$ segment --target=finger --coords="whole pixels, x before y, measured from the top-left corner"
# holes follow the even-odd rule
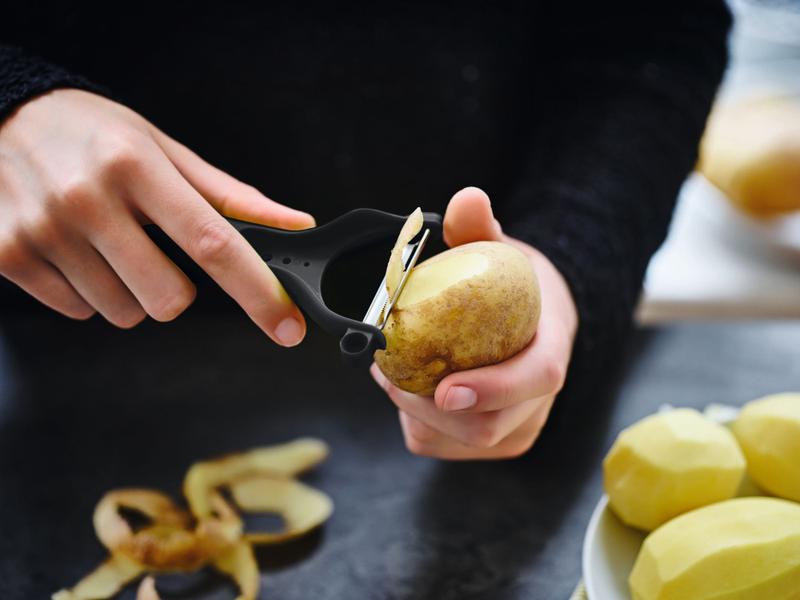
[[[396,387],[383,376],[374,364],[370,371],[376,380],[399,409],[421,421],[430,427],[460,441],[465,445],[481,448],[490,448],[498,443],[527,419],[541,404],[542,399],[534,399],[519,403],[505,410],[472,414],[446,414],[437,409],[431,399],[406,392]]]
[[[475,187],[469,187],[461,190],[452,197],[446,211],[443,224],[443,231],[445,242],[452,247],[476,241],[497,241],[501,239],[502,233],[499,223],[493,216],[491,205],[488,195],[480,189]]]
[[[292,302],[274,275],[253,248],[236,231],[181,175],[163,154],[159,157],[150,152],[137,167],[141,172],[129,178],[130,191],[141,210],[173,240],[240,305],[255,323],[276,342],[286,346],[297,345],[305,335],[305,321],[299,310]]]
[[[572,300],[558,294],[558,289],[566,289],[553,284],[552,279],[557,275],[549,264],[538,262],[536,269],[540,276],[542,295],[542,311],[535,336],[529,345],[507,360],[493,365],[453,373],[444,378],[438,385],[434,395],[436,406],[444,412],[483,412],[500,410],[531,398],[557,393],[564,384],[571,354],[572,342],[574,338],[574,324],[561,317],[562,307]]]
[[[173,164],[188,182],[220,212],[226,216],[280,228],[295,230],[315,227],[315,220],[310,214],[293,209],[269,199],[252,186],[243,183],[221,170],[209,164],[188,148],[156,129],[154,134],[159,144]]]
[[[565,380],[570,351],[564,336],[559,333],[559,323],[542,319],[538,330],[532,342],[520,352],[505,361],[493,365],[452,373],[442,380],[435,391],[434,402],[439,411],[451,414],[483,413],[505,409],[527,400],[555,393],[561,389]]]
[[[60,272],[51,265],[37,256],[29,249],[20,244],[16,244],[0,250],[0,273],[42,303],[68,317],[75,319],[84,320],[91,317],[95,311],[75,290]]]
[[[517,457],[527,452],[538,438],[545,423],[553,399],[543,404],[526,422],[497,444],[489,448],[479,448],[465,444],[458,440],[436,431],[412,416],[401,412],[400,417],[404,440],[409,451],[418,455],[448,460],[488,460],[507,459]]]
[[[148,314],[153,318],[161,322],[172,320],[185,310],[194,300],[196,291],[194,286],[186,276],[152,241],[132,216],[120,210],[113,218],[109,218],[103,229],[87,232],[91,241]]]
[[[39,241],[37,247],[45,258],[61,271],[63,275],[79,295],[108,321],[121,328],[130,328],[142,321],[146,315],[140,304],[99,253],[83,239],[73,239],[50,232],[47,241]]]

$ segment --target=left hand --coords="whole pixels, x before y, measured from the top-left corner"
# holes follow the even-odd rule
[[[542,309],[537,332],[529,345],[517,354],[502,363],[450,374],[440,382],[433,398],[415,395],[401,390],[388,381],[374,363],[370,373],[398,408],[406,445],[411,453],[444,459],[501,459],[522,455],[533,445],[545,423],[556,396],[563,386],[578,324],[577,311],[566,281],[546,257],[531,246],[503,234],[500,225],[493,216],[488,195],[476,188],[465,188],[451,199],[444,218],[444,240],[451,247],[482,240],[500,241],[514,245],[529,257],[540,284]]]

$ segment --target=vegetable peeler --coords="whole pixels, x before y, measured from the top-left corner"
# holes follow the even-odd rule
[[[375,351],[386,347],[386,341],[382,331],[401,292],[430,235],[441,237],[442,217],[435,213],[423,213],[424,224],[422,230],[403,250],[402,259],[404,269],[401,280],[392,298],[388,296],[384,277],[362,321],[358,321],[335,312],[328,307],[322,295],[322,280],[329,265],[343,253],[398,234],[407,217],[373,209],[362,208],[351,211],[321,226],[304,230],[283,230],[231,218],[226,218],[251,245],[274,273],[286,291],[303,313],[330,334],[339,338],[340,351],[345,363],[354,366],[369,365]]]

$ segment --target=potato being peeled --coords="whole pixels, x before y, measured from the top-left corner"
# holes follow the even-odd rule
[[[462,245],[430,258],[413,269],[384,329],[387,347],[375,353],[375,361],[388,379],[403,390],[422,395],[433,395],[438,382],[450,373],[497,363],[510,358],[530,342],[537,328],[540,311],[539,287],[530,261],[521,251],[505,243],[484,241]]]

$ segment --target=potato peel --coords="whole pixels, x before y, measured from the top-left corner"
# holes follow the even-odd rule
[[[264,544],[284,542],[301,536],[325,522],[332,513],[333,503],[328,495],[293,479],[281,479],[264,476],[258,476],[234,482],[229,486],[234,502],[245,512],[267,512],[280,514],[284,518],[285,530],[280,532],[245,532],[244,538],[254,544]]]
[[[258,594],[260,579],[258,567],[252,547],[248,542],[243,540],[239,542],[216,559],[213,564],[214,568],[230,577],[236,582],[241,592],[236,600],[255,600]]]
[[[215,491],[210,500],[215,515],[199,521],[195,529],[190,529],[191,517],[186,512],[174,505],[171,499],[158,491],[141,489],[124,489],[111,492],[103,497],[96,508],[94,522],[98,538],[112,553],[121,554],[152,570],[167,571],[194,571],[208,563],[218,554],[232,545],[241,536],[242,524],[238,516]],[[134,532],[118,510],[123,507],[141,512],[151,519],[154,523]]]
[[[109,558],[81,580],[70,590],[62,590],[52,595],[52,600],[93,600],[109,598],[122,589],[125,585],[139,576],[145,569],[142,565],[124,556],[112,554]]]
[[[114,490],[105,494],[96,506],[93,518],[93,523],[97,537],[105,547],[112,551],[135,535],[128,522],[119,512],[120,507],[136,510],[152,520],[154,525],[182,529],[188,529],[192,520],[189,514],[175,505],[171,498],[156,490],[130,488]]]
[[[161,600],[155,586],[155,579],[151,576],[146,576],[141,582],[137,591],[136,600]]]
[[[396,242],[391,252],[389,261],[387,265],[386,275],[385,279],[387,292],[390,299],[393,298],[395,292],[398,288],[403,274],[405,265],[403,263],[402,257],[403,251],[408,243],[420,232],[424,224],[424,220],[421,208],[417,207],[409,216],[402,228],[399,234]]]
[[[285,444],[261,448],[192,465],[184,480],[184,492],[192,513],[176,505],[170,497],[156,490],[131,488],[110,491],[99,501],[94,513],[93,522],[97,537],[110,553],[110,557],[70,590],[61,590],[52,596],[53,600],[96,600],[109,598],[142,574],[164,572],[191,572],[208,565],[232,578],[241,590],[237,600],[255,600],[260,586],[260,576],[252,545],[277,543],[300,536],[323,523],[331,515],[333,503],[327,495],[293,478],[326,458],[329,449],[324,442],[310,438],[301,438]],[[247,512],[275,512],[282,515],[286,524],[285,531],[244,533],[240,514],[220,493],[220,488],[228,488],[237,509]],[[137,600],[159,600],[154,580],[148,575],[137,589]],[[122,513],[123,508],[145,515],[149,522],[135,530]]]
[[[183,490],[193,514],[199,519],[209,516],[212,511],[210,500],[210,491],[238,479],[252,475],[260,474],[293,477],[307,470],[325,459],[329,451],[325,442],[311,438],[301,438],[288,443],[269,447],[258,448],[244,453],[227,456],[214,460],[195,463],[188,471],[183,484]]]

